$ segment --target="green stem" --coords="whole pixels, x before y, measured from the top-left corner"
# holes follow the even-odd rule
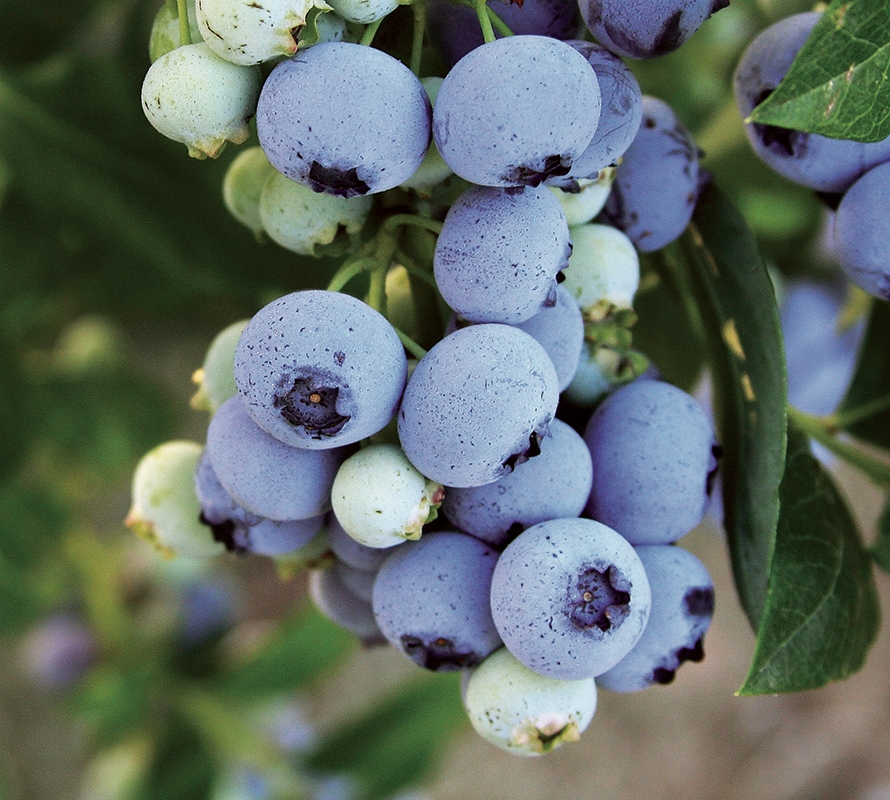
[[[359,43],[362,45],[370,46],[371,45],[375,35],[382,22],[382,18],[367,25],[363,33]]]
[[[179,25],[180,45],[183,46],[192,44],[188,15],[187,0],[177,0],[177,9]]]
[[[513,36],[513,32],[491,7],[486,4],[486,13],[493,27],[504,37]]]
[[[394,327],[394,328],[406,350],[414,357],[420,360],[426,355],[427,351],[404,332],[399,329]]]
[[[386,304],[385,285],[387,270],[379,261],[371,275],[371,279],[367,302],[370,306],[386,317]]]
[[[827,422],[835,429],[841,429],[848,428],[853,425],[878,413],[890,408],[890,395],[886,395],[866,403],[859,407],[846,412],[837,412],[827,417]]]
[[[487,43],[493,42],[496,38],[488,12],[488,8],[486,0],[472,0],[472,5],[477,15],[482,31],[484,42]]]
[[[831,452],[866,474],[876,484],[882,488],[890,487],[890,465],[865,454],[856,446],[840,440],[832,434],[824,418],[806,413],[788,405],[787,410],[788,418],[804,432]]]
[[[327,291],[336,292],[342,291],[346,284],[355,277],[364,271],[372,271],[377,265],[376,260],[370,256],[365,256],[346,261],[336,272],[327,286]]]
[[[418,0],[412,4],[414,17],[412,48],[410,59],[410,69],[416,76],[420,77],[421,73],[421,66],[426,20],[426,7],[425,0]]]
[[[413,226],[422,228],[431,232],[437,235],[441,232],[443,226],[442,222],[418,215],[410,214],[396,214],[387,218],[383,224],[383,229],[392,234],[399,226]]]
[[[421,280],[429,286],[435,289],[438,288],[433,275],[428,271],[420,267],[411,257],[408,253],[401,249],[398,249],[395,254],[396,261],[403,266],[410,276],[414,276]]]

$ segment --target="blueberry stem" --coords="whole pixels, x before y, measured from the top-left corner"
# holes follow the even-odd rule
[[[414,18],[412,48],[410,59],[410,69],[416,76],[420,77],[426,19],[426,5],[425,0],[419,0],[412,4]]]
[[[404,332],[398,328],[394,326],[394,328],[406,350],[414,357],[420,360],[427,354],[427,350],[422,347]]]
[[[176,0],[177,4],[177,10],[179,26],[180,45],[183,46],[192,44],[188,17],[187,0]]]
[[[865,454],[855,446],[836,438],[825,418],[805,413],[789,405],[787,409],[788,418],[804,432],[831,452],[844,460],[861,471],[880,487],[887,488],[890,484],[890,464],[878,460]]]
[[[885,396],[875,399],[849,411],[837,412],[825,417],[826,426],[835,430],[845,428],[870,417],[889,408],[890,408],[890,394]]]
[[[514,34],[510,28],[491,7],[486,4],[486,11],[489,19],[493,27],[503,36],[513,36]]]
[[[363,33],[359,43],[362,45],[370,46],[378,29],[382,23],[382,19],[379,19],[367,25]]]
[[[411,214],[394,214],[386,219],[383,224],[383,229],[388,232],[393,233],[399,226],[413,226],[425,229],[437,235],[441,232],[443,226],[442,222],[419,215]]]
[[[395,257],[399,264],[401,264],[409,274],[415,276],[433,288],[437,288],[434,276],[429,271],[422,268],[402,249],[397,249]]]
[[[487,43],[493,42],[496,38],[488,12],[488,8],[486,0],[472,0],[472,5],[477,15],[482,31],[484,42]]]
[[[337,271],[327,286],[327,291],[337,292],[342,290],[349,281],[364,271],[372,271],[377,265],[376,260],[370,256],[362,256],[345,262]]]

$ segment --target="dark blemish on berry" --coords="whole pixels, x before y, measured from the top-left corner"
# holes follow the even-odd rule
[[[582,630],[588,630],[595,627],[604,632],[620,626],[629,613],[630,593],[624,589],[629,588],[614,565],[610,565],[606,570],[599,570],[594,567],[587,568],[580,576],[574,588],[570,593],[569,603],[571,610],[569,615],[573,625]]]
[[[233,520],[227,519],[219,523],[211,523],[206,517],[202,511],[199,517],[199,521],[210,528],[214,541],[223,544],[227,551],[241,555],[247,552],[247,548],[241,543],[236,535],[238,528]]]
[[[515,185],[536,187],[549,178],[564,176],[570,171],[573,159],[560,155],[551,155],[544,158],[542,162],[534,165],[522,165],[511,168],[504,174],[503,178],[506,182]]]
[[[342,366],[345,360],[346,354],[342,351],[336,351],[333,356],[335,362],[338,366]]]
[[[312,189],[317,192],[323,192],[346,198],[362,196],[368,193],[370,188],[366,182],[359,178],[355,167],[345,170],[334,167],[326,167],[313,160],[308,175],[308,181]]]
[[[680,664],[689,661],[698,663],[702,661],[704,657],[703,640],[703,636],[696,641],[692,648],[688,648],[684,647],[679,649],[676,654]]]
[[[676,670],[671,670],[660,667],[653,670],[652,677],[652,682],[664,685],[669,684],[675,679]]]
[[[336,406],[339,394],[339,387],[326,385],[309,377],[295,379],[291,388],[283,394],[276,394],[273,403],[274,407],[279,409],[281,415],[289,424],[302,428],[314,439],[337,435],[351,417],[339,413]]]
[[[475,666],[482,661],[482,656],[472,652],[463,652],[458,650],[454,642],[449,639],[441,637],[427,643],[421,637],[405,634],[400,637],[402,649],[417,665],[436,672],[456,671],[468,667]]]
[[[721,445],[714,443],[711,448],[711,454],[714,460],[714,465],[707,474],[706,479],[706,494],[709,498],[712,494],[714,486],[719,470],[719,462],[723,455],[724,451]]]
[[[696,587],[689,590],[684,597],[684,604],[687,616],[705,617],[709,617],[713,615],[714,607],[714,589],[711,587]]]
[[[507,473],[512,472],[517,465],[524,463],[533,457],[540,455],[540,442],[542,437],[536,430],[529,436],[528,447],[510,455],[502,464]]]
[[[805,144],[806,134],[792,129],[757,123],[753,123],[754,130],[764,146],[778,155],[799,158],[803,156],[806,149]],[[771,94],[774,89],[764,89],[755,101],[755,106],[766,100]]]

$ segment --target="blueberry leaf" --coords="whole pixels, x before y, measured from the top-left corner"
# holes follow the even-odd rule
[[[221,675],[216,685],[218,691],[239,700],[268,697],[301,688],[334,669],[354,648],[356,641],[349,633],[330,622],[314,610],[304,609],[283,620],[264,645],[247,659],[234,665]]]
[[[861,667],[880,627],[880,613],[871,560],[845,501],[817,460],[811,455],[807,437],[789,424],[786,467],[780,488],[780,510],[775,547],[770,566],[769,592],[758,635],[753,662],[740,694],[745,695],[798,691],[820,687],[833,680],[846,678]]]
[[[781,83],[751,114],[748,121],[809,132],[831,137],[869,142],[879,141],[890,135],[890,82],[887,77],[890,66],[890,18],[885,0],[833,0],[818,22]]]
[[[877,523],[877,537],[870,549],[872,557],[877,564],[886,572],[890,573],[890,497],[889,495]]]
[[[723,488],[724,518],[736,587],[743,607],[755,631],[766,603],[770,561],[779,509],[778,492],[784,462],[787,389],[784,356],[774,290],[755,241],[742,216],[713,183],[703,191],[690,226],[670,252],[687,267],[674,272],[676,278],[685,282],[685,292],[695,299],[705,333],[705,345],[712,383],[718,440],[723,448],[720,470]]]

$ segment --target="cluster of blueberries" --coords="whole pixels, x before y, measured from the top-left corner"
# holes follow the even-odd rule
[[[259,143],[234,159],[223,187],[227,205],[239,221],[299,254],[320,254],[336,244],[348,254],[337,285],[287,294],[217,336],[199,373],[199,405],[212,413],[205,443],[170,441],[147,454],[136,469],[129,524],[166,553],[200,558],[226,551],[273,556],[283,568],[310,564],[310,594],[320,610],[366,643],[389,642],[420,666],[435,671],[464,670],[463,704],[480,735],[511,752],[532,756],[578,738],[595,711],[597,686],[624,692],[671,681],[681,663],[703,658],[702,640],[713,613],[714,584],[699,559],[675,544],[705,515],[720,453],[709,417],[690,395],[633,365],[626,328],[639,279],[638,253],[659,249],[679,236],[691,217],[702,183],[697,146],[671,109],[659,99],[644,96],[622,57],[647,58],[673,50],[726,1],[526,0],[521,7],[495,3],[477,8],[430,0],[431,32],[448,73],[421,79],[394,56],[368,45],[368,33],[397,3],[198,0],[191,26],[200,43],[178,46],[185,23],[161,9],[152,39],[153,64],[143,86],[143,106],[151,124],[201,158],[247,138],[254,113]],[[425,352],[398,326],[400,277],[420,275],[453,313],[440,338]],[[399,212],[388,221],[438,232],[429,264],[412,263],[386,219],[390,205]],[[368,303],[337,289],[362,271],[372,273]],[[560,417],[561,398],[589,410],[575,428]],[[444,205],[434,191],[446,181],[459,188]],[[599,44],[580,39],[582,21]],[[367,247],[367,230],[385,231]],[[349,40],[357,26],[366,26],[359,42]]]

